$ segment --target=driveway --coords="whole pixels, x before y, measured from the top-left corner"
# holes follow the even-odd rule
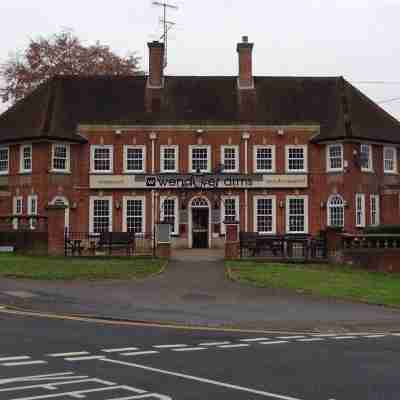
[[[167,322],[192,325],[202,325],[216,327],[237,327],[247,329],[313,330],[324,331],[337,330],[400,330],[400,311],[384,307],[327,299],[280,290],[248,287],[226,280],[222,254],[217,252],[193,250],[180,252],[173,256],[164,274],[152,277],[142,281],[59,282],[0,279],[0,303],[10,304],[48,311],[67,313],[77,313],[140,321]]]

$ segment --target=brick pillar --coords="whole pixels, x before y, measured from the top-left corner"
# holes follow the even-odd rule
[[[66,206],[60,205],[50,205],[47,207],[48,227],[48,255],[55,256],[64,256],[64,240],[65,210]]]
[[[334,228],[327,227],[325,233],[326,237],[327,253],[329,261],[335,263],[343,263],[343,244],[342,231]]]
[[[237,223],[235,224],[226,224],[226,230],[225,253],[225,259],[229,259],[231,260],[240,258],[240,253],[239,230],[239,224]]]

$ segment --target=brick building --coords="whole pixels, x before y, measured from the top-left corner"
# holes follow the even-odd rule
[[[163,43],[149,42],[150,76],[102,77],[54,77],[0,116],[0,215],[45,215],[48,204],[65,204],[65,224],[71,231],[132,230],[140,234],[152,232],[155,223],[159,221],[171,222],[175,247],[218,247],[224,244],[225,222],[238,220],[242,231],[256,231],[267,234],[317,233],[328,225],[341,226],[351,233],[366,226],[400,222],[398,151],[400,143],[400,123],[341,77],[288,77],[252,76],[252,45],[245,36],[238,45],[239,73],[237,77],[207,76],[208,77],[163,76]]]

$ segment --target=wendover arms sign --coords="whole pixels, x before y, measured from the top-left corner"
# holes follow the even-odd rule
[[[180,175],[176,174],[172,175],[167,174],[153,175],[93,175],[90,176],[90,188],[93,189],[206,189],[227,188],[231,189],[282,188],[306,188],[308,184],[307,174],[263,175],[234,175],[192,174]]]

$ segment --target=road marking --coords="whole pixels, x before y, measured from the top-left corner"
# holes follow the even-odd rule
[[[355,336],[336,336],[334,337],[331,338],[337,340],[348,339],[357,339],[357,337]]]
[[[76,356],[87,355],[91,353],[84,351],[81,352],[77,352],[63,353],[58,353],[48,354],[48,356],[53,357],[63,357]]]
[[[130,363],[106,358],[105,358],[100,361],[123,365],[145,370],[158,373],[177,377],[190,380],[213,385],[223,387],[230,389],[273,398],[283,400],[299,400],[301,399],[288,396],[276,394],[268,392],[245,387],[231,384],[219,381],[208,379],[171,371],[160,369],[155,368],[143,365]]]
[[[94,360],[103,358],[106,356],[84,356],[80,357],[68,357],[64,359],[67,361],[77,361]]]
[[[182,348],[172,349],[172,351],[182,352],[189,351],[193,351],[204,350],[207,348],[203,347],[191,347],[187,348]]]
[[[326,340],[323,338],[307,338],[303,339],[299,339],[296,341],[301,342],[309,342],[322,341]]]
[[[187,347],[187,345],[185,344],[172,344],[170,345],[155,345],[151,347],[162,349],[167,349],[172,348],[170,349],[177,348]]]
[[[271,341],[267,342],[262,342],[259,344],[268,345],[273,344],[277,344],[290,343],[287,341]]]
[[[254,338],[246,339],[242,339],[239,341],[248,342],[253,342],[262,341],[269,340],[269,338],[265,338],[265,337],[263,338]]]
[[[144,355],[153,354],[157,354],[160,352],[158,351],[141,351],[137,352],[123,353],[121,355],[125,356],[129,356]]]
[[[208,342],[200,343],[199,346],[213,346],[226,345],[231,343],[230,341],[227,341],[223,342]]]
[[[233,344],[229,345],[225,345],[217,346],[220,348],[235,348],[248,347],[251,345],[249,344]]]
[[[368,335],[364,337],[366,338],[382,338],[388,336],[383,334],[382,334],[379,334],[375,335]]]
[[[299,339],[307,337],[305,336],[279,336],[275,338],[279,339]]]
[[[139,350],[139,348],[135,347],[125,347],[127,348],[111,349],[104,349],[100,350],[103,352],[110,353],[118,352],[131,351]]]
[[[392,333],[392,336],[396,336],[396,337],[400,336],[400,333]]]
[[[0,362],[9,361],[10,361],[27,360],[31,358],[32,357],[26,356],[19,356],[15,357],[4,357],[0,358]]]
[[[13,362],[9,362],[1,364],[1,365],[9,367],[14,366],[30,365],[37,364],[47,364],[47,361],[37,360],[33,360],[31,361]]]
[[[334,337],[338,335],[337,333],[335,334],[313,334],[310,336],[317,337]]]

